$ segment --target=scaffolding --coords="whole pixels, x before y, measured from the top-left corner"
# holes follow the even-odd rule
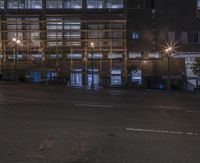
[[[66,77],[73,68],[81,68],[85,70],[85,72],[89,69],[91,60],[91,50],[90,43],[93,42],[95,46],[94,51],[94,59],[95,64],[101,73],[110,73],[113,66],[120,67],[124,70],[122,59],[123,61],[126,55],[126,21],[124,13],[119,13],[115,14],[111,13],[102,13],[68,14],[45,14],[41,16],[35,15],[16,14],[10,15],[10,14],[2,16],[0,22],[1,31],[0,40],[0,47],[1,71],[4,71],[6,78],[13,78],[14,63],[17,62],[17,70],[19,75],[29,74],[32,70],[40,70],[44,78],[46,70],[53,69]],[[21,42],[17,51],[17,56],[15,59],[15,49],[11,38],[18,38]],[[109,64],[109,70],[103,70],[104,64]],[[116,65],[113,63],[116,59],[118,63]]]

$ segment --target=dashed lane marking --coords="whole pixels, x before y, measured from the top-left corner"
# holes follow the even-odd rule
[[[113,108],[115,106],[109,105],[104,105],[90,104],[75,104],[75,106],[79,106],[88,107],[95,107],[108,108]]]
[[[190,135],[197,136],[198,134],[199,133],[193,132],[188,132],[174,131],[161,130],[149,129],[142,129],[130,128],[126,128],[127,131],[142,132],[157,133],[165,134],[169,134],[184,135]]]

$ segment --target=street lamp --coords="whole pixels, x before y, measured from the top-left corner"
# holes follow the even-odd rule
[[[13,42],[15,46],[13,52],[15,55],[15,60],[14,64],[15,62],[14,67],[15,65],[14,72],[16,82],[17,80],[17,68],[18,54],[18,47],[21,42],[20,40],[16,38],[12,38],[12,42]]]
[[[169,47],[165,49],[165,51],[167,54],[167,58],[168,72],[168,77],[167,86],[167,90],[170,91],[171,89],[171,78],[170,65],[170,58],[172,54],[173,49],[170,45]]]
[[[92,61],[91,59],[92,63],[91,67],[92,65],[92,75],[91,88],[93,91],[94,87],[94,63],[93,59],[94,47],[94,43],[92,42],[90,43],[91,51],[91,57]]]

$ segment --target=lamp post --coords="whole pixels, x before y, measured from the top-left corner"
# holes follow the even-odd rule
[[[169,92],[171,89],[171,78],[170,65],[170,59],[172,52],[173,48],[171,46],[167,48],[166,47],[165,51],[167,54],[167,59],[168,73],[167,89]]]
[[[15,46],[13,52],[15,56],[14,67],[14,71],[15,81],[17,81],[17,69],[18,55],[18,47],[21,42],[20,40],[16,38],[12,38],[12,40]]]
[[[93,91],[94,87],[94,63],[93,58],[94,60],[93,56],[94,50],[94,43],[92,42],[90,43],[91,49],[91,57],[92,61],[91,59],[92,66],[91,64],[92,68],[91,66],[92,70],[92,75],[91,88]]]

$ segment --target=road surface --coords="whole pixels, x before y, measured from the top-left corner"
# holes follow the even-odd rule
[[[72,89],[61,86],[31,85],[20,84],[0,84],[0,163],[200,163],[200,95],[193,93],[185,93],[150,91],[128,90],[88,90]]]

